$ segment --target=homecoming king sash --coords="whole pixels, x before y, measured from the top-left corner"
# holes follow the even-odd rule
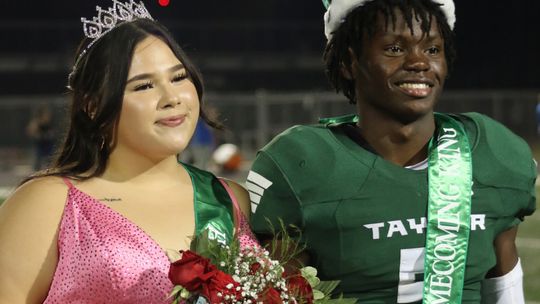
[[[424,277],[423,304],[461,304],[464,282],[470,225],[471,200],[472,192],[472,158],[468,138],[461,124],[450,116],[438,113],[434,113],[438,132],[429,144],[428,169],[429,195],[425,261],[424,262]],[[346,116],[322,119],[318,122],[327,126],[335,126],[346,123],[357,123],[360,119],[355,114]]]
[[[429,193],[428,206],[428,215],[424,272],[423,304],[438,304],[442,303],[455,304],[460,304],[463,290],[469,237],[472,187],[472,168],[471,153],[467,135],[461,125],[454,119],[449,116],[435,113],[438,132],[429,145],[428,168]]]

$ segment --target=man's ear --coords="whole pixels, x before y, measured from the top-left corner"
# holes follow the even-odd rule
[[[353,80],[358,70],[358,61],[356,55],[351,47],[348,48],[350,66],[349,64],[349,66],[344,62],[341,63],[341,72],[344,78],[348,80]]]

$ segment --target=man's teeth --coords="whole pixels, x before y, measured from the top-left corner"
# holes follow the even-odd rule
[[[422,83],[403,83],[398,86],[405,89],[426,89],[430,87],[428,84]]]

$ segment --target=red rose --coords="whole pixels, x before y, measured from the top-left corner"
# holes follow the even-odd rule
[[[250,274],[252,275],[254,274],[262,267],[260,263],[256,262],[254,263],[250,266]]]
[[[189,291],[196,291],[215,274],[216,270],[215,266],[211,265],[208,259],[202,257],[188,250],[183,252],[181,259],[171,264],[169,271],[169,278],[174,285],[181,285]]]
[[[219,303],[224,302],[223,298],[227,295],[231,296],[234,299],[240,299],[241,295],[241,290],[236,290],[240,285],[229,275],[221,271],[217,270],[214,274],[210,280],[203,284],[203,288],[201,294],[208,299],[210,303]],[[222,295],[220,297],[218,293]]]
[[[287,287],[291,295],[293,295],[297,300],[300,303],[312,304],[314,300],[312,288],[309,283],[300,273],[296,273],[287,277]]]
[[[270,287],[266,289],[260,294],[258,300],[257,298],[257,303],[270,304],[282,304],[282,300],[280,296],[280,292],[275,289]]]

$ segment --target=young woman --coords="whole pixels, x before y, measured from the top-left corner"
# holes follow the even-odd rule
[[[229,242],[236,231],[243,239],[249,235],[241,209],[246,210],[248,205],[246,192],[239,186],[229,181],[230,186],[210,173],[177,162],[177,155],[186,148],[200,117],[214,127],[218,125],[206,117],[202,107],[203,86],[196,69],[165,28],[151,19],[143,4],[114,2],[113,8],[106,11],[99,9],[99,18],[92,21],[83,20],[86,35],[69,81],[72,97],[70,123],[65,140],[59,150],[53,167],[28,179],[0,208],[0,303],[165,303],[172,286],[168,279],[169,262],[166,251],[188,249],[190,237],[205,231],[220,241]]]

